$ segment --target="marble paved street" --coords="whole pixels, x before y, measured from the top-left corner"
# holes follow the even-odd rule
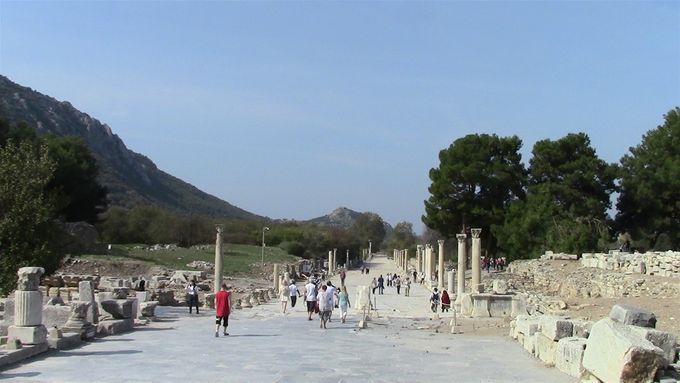
[[[99,339],[75,350],[56,352],[0,372],[0,379],[8,381],[35,382],[384,382],[576,382],[555,369],[545,367],[509,338],[455,335],[422,330],[405,329],[413,316],[427,317],[427,291],[416,285],[410,298],[396,295],[394,289],[386,289],[386,295],[378,297],[378,308],[383,314],[365,330],[355,331],[358,317],[354,314],[345,325],[335,319],[326,331],[318,329],[318,320],[308,321],[302,304],[284,317],[274,302],[251,309],[239,310],[230,318],[230,336],[214,338],[214,313],[207,311],[190,317],[184,308],[158,308],[162,321],[127,334]],[[368,277],[357,272],[349,272],[347,280],[352,300],[355,285],[364,283],[377,272],[395,271],[392,263],[384,258],[377,258]]]

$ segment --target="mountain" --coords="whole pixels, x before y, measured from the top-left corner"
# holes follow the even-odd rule
[[[355,223],[357,219],[362,213],[350,209],[345,207],[340,207],[326,215],[309,220],[304,222],[325,226],[329,226],[345,228],[350,228]],[[393,230],[392,226],[388,223],[383,221],[386,233],[389,235]]]
[[[83,138],[97,159],[100,170],[100,181],[108,188],[110,205],[129,208],[139,205],[155,205],[175,212],[198,214],[221,218],[260,219],[263,218],[232,205],[193,186],[161,170],[148,158],[127,148],[122,140],[105,124],[78,110],[68,102],[57,100],[26,87],[20,86],[0,74],[0,117],[14,123],[23,121],[37,130],[39,134],[53,134],[58,136],[73,135]]]

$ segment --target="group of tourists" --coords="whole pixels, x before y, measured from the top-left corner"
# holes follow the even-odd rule
[[[441,312],[448,312],[451,307],[451,302],[450,297],[447,291],[444,288],[440,294],[437,288],[434,288],[432,293],[430,297],[430,303],[432,312],[436,313],[441,303]]]
[[[481,261],[482,265],[482,269],[485,269],[489,273],[492,269],[496,271],[503,271],[506,264],[506,259],[503,257],[494,258],[492,257],[483,257]]]
[[[325,281],[312,277],[305,286],[305,296],[308,316],[308,320],[311,321],[314,314],[318,314],[320,321],[320,328],[327,329],[327,323],[332,321],[333,308],[339,308],[341,313],[341,322],[345,323],[348,310],[351,306],[346,286],[343,284],[339,290],[334,286],[330,280]]]
[[[374,277],[371,283],[372,294],[375,295],[377,289],[379,295],[383,295],[384,293],[385,286],[390,287],[394,287],[398,295],[400,295],[402,286],[404,289],[404,296],[410,296],[411,281],[410,277],[406,277],[403,280],[400,275],[389,273],[384,278],[382,274],[377,278]]]

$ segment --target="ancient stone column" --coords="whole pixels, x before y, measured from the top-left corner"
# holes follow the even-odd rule
[[[47,330],[42,323],[42,294],[38,289],[40,277],[44,272],[44,269],[40,267],[24,267],[19,269],[17,273],[19,277],[15,294],[14,321],[14,325],[8,327],[8,340],[17,339],[23,344],[33,345],[46,343],[47,339]]]
[[[438,251],[438,286],[440,290],[443,289],[444,283],[444,245],[445,241],[443,240],[438,240],[438,246],[439,244]]]
[[[221,289],[221,285],[223,281],[223,255],[222,246],[223,242],[222,235],[223,228],[222,225],[216,225],[216,236],[215,259],[215,267],[214,290],[212,291],[216,292]]]
[[[278,293],[279,281],[279,266],[278,264],[274,264],[273,267],[273,280],[272,285],[275,291]]]
[[[452,294],[454,290],[454,277],[455,271],[453,270],[451,270],[447,272],[447,289],[450,295],[451,294]]]
[[[430,273],[432,279],[436,276],[436,271],[437,263],[433,247],[430,245],[428,245],[429,256],[430,268]]]
[[[421,253],[422,247],[421,245],[417,245],[416,254],[416,270],[419,274],[423,269],[422,268],[421,261],[422,263],[422,257]]]
[[[475,293],[477,288],[481,281],[481,240],[480,236],[482,229],[480,228],[471,228],[472,239],[471,262],[472,274],[471,291]]]
[[[465,282],[466,260],[466,234],[457,234],[456,236],[458,243],[458,255],[457,253],[458,260],[457,269],[458,267],[457,278],[457,291],[456,289],[457,297],[457,302],[460,302],[463,292],[464,294]]]
[[[337,267],[337,248],[334,248],[333,251],[333,270],[335,271]]]
[[[408,270],[408,253],[408,249],[405,249],[404,252],[404,271],[407,272]]]
[[[333,252],[331,249],[328,254],[328,272],[330,275],[333,271]]]

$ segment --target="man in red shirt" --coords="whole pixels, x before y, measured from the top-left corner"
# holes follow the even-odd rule
[[[221,323],[224,328],[223,336],[224,334],[226,336],[230,334],[227,333],[228,319],[231,309],[230,291],[228,293],[226,284],[222,284],[221,290],[216,293],[215,298],[216,320],[216,328],[215,337],[219,337],[219,329]]]

